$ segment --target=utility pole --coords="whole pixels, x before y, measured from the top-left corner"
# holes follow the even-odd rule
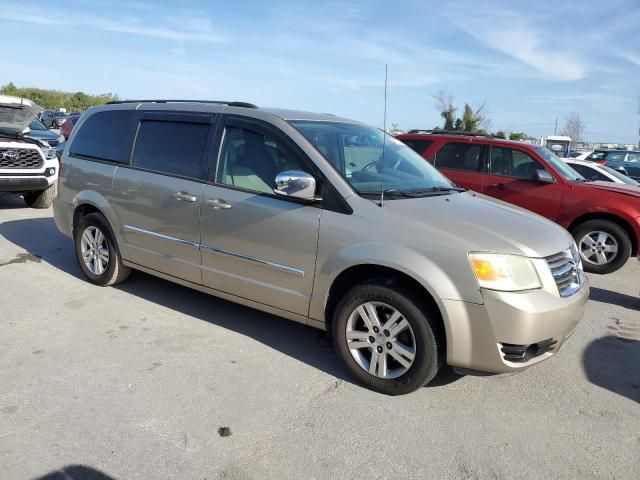
[[[555,136],[557,132],[558,119],[556,116],[555,123],[554,132],[554,136]]]

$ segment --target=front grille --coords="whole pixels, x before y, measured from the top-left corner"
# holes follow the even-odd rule
[[[576,249],[573,247],[557,254],[545,258],[558,288],[560,296],[567,297],[573,294],[579,290],[584,282],[584,274],[580,257]]]
[[[35,169],[42,168],[44,161],[39,150],[35,149],[15,148],[4,148],[0,148],[0,168],[31,169]]]

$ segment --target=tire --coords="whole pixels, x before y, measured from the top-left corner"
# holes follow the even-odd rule
[[[74,232],[74,237],[76,257],[83,272],[90,282],[102,286],[110,286],[123,282],[131,274],[131,269],[124,265],[111,228],[104,216],[99,213],[91,213],[81,218]],[[87,248],[93,244],[100,245],[101,249]],[[83,252],[88,256],[88,264],[83,258]],[[86,232],[87,237],[82,239]],[[107,254],[105,259],[105,249]]]
[[[381,280],[355,286],[339,302],[333,315],[332,334],[335,348],[345,365],[360,384],[374,391],[390,395],[397,395],[410,393],[430,382],[437,374],[444,362],[445,341],[438,323],[434,323],[435,316],[426,303],[410,290]],[[368,327],[359,311],[370,312],[371,306],[376,312],[380,326],[377,331]],[[409,366],[405,353],[412,350],[414,356]],[[394,310],[400,315],[392,326],[388,323],[394,314]],[[381,352],[377,357],[380,361],[372,362],[375,351]],[[399,357],[403,359],[404,365],[395,359]],[[406,320],[409,327],[401,327]]]
[[[41,209],[45,209],[51,207],[54,199],[57,194],[57,187],[55,183],[46,188],[44,191],[32,192],[23,195],[25,202],[30,208]]]
[[[617,224],[608,220],[591,220],[578,225],[572,232],[580,253],[585,271],[598,274],[607,274],[617,271],[627,262],[632,250],[631,240],[627,232]],[[602,254],[606,259],[605,263],[602,259]],[[598,240],[604,240],[599,245]],[[615,252],[610,251],[615,248]]]

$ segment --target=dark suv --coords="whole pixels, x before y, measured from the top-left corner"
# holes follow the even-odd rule
[[[608,182],[589,182],[549,150],[541,146],[483,136],[463,135],[448,133],[426,133],[422,134],[404,134],[397,137],[433,164],[458,185],[525,208],[556,222],[571,232],[578,246],[587,271],[604,274],[616,271],[625,264],[630,255],[637,256],[640,239],[640,188],[627,185],[619,185]]]
[[[614,150],[596,150],[587,157],[587,160],[596,162],[605,165],[626,175],[635,180],[640,180],[640,151]]]

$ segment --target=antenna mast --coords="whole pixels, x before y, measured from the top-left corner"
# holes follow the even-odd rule
[[[379,206],[383,208],[384,202],[384,187],[383,178],[384,164],[386,145],[386,139],[387,131],[386,133],[387,110],[387,95],[388,73],[388,66],[389,65],[385,64],[385,72],[384,95],[384,106],[383,129],[383,146],[381,159],[380,172],[380,201]]]

